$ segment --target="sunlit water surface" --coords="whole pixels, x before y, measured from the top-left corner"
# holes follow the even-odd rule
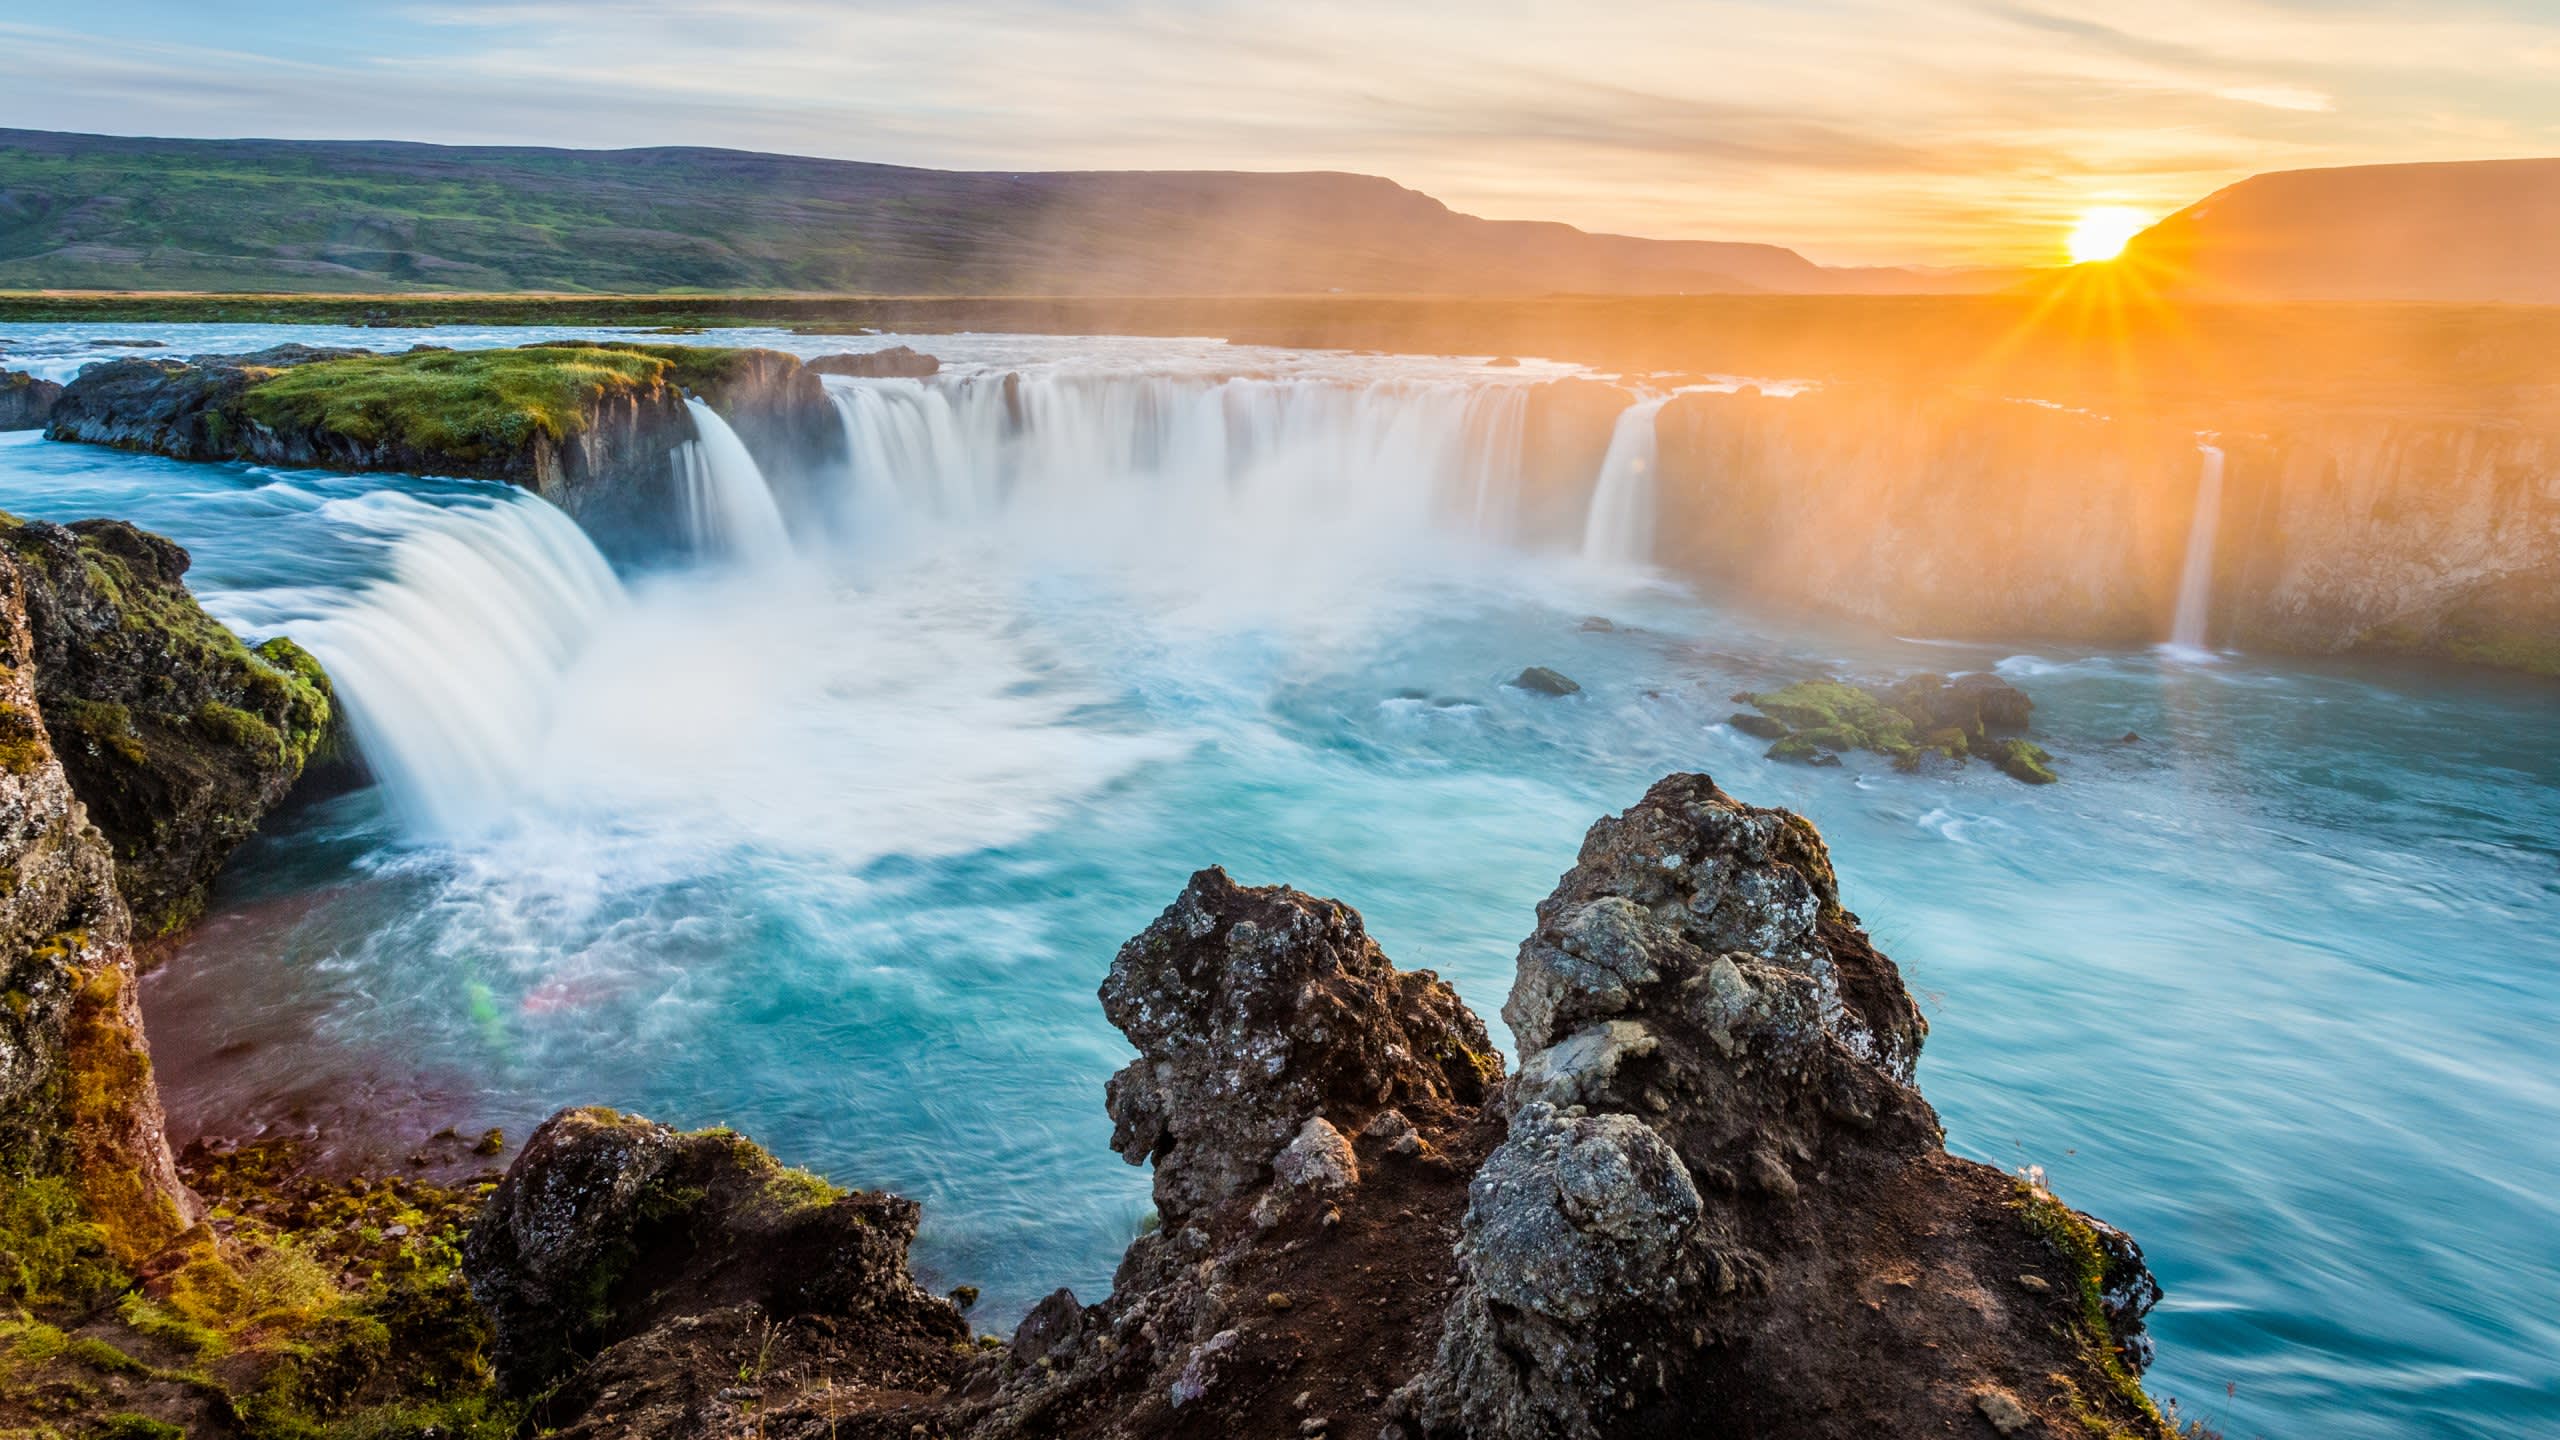
[[[1940,643],[1788,628],[1582,555],[1579,533],[1524,546],[1483,519],[1508,499],[1480,473],[1453,474],[1460,522],[1403,513],[1394,487],[1291,503],[1347,463],[1427,468],[1450,458],[1347,402],[1311,422],[1286,392],[1252,455],[1240,429],[1195,456],[1126,455],[1128,475],[939,474],[923,498],[859,475],[780,486],[801,553],[750,567],[699,557],[614,577],[549,509],[493,485],[199,466],[0,436],[0,506],[45,518],[122,515],[187,543],[206,603],[252,635],[289,630],[333,663],[366,724],[419,760],[415,774],[290,815],[234,862],[212,917],[146,991],[161,1078],[180,1133],[319,1127],[394,1155],[445,1123],[523,1133],[562,1103],[610,1103],[686,1125],[734,1123],[792,1162],[927,1203],[918,1263],[931,1282],[982,1284],[992,1325],[1062,1282],[1094,1299],[1147,1210],[1146,1175],[1110,1155],[1100,1085],[1129,1054],[1093,995],[1112,954],[1205,864],[1346,899],[1400,964],[1440,970],[1496,1028],[1517,942],[1589,823],[1676,768],[1813,817],[1833,845],[1850,902],[1902,967],[1933,1026],[1921,1075],[1958,1151],[2010,1169],[2040,1164],[2062,1195],[2136,1234],[2166,1287],[2153,1389],[2237,1436],[2508,1436],[2560,1428],[2560,1081],[2550,1056],[2560,1025],[2560,748],[2550,686],[2476,673]],[[1833,771],[1777,765],[1721,723],[1732,692],[1807,675],[1989,668],[2027,688],[2066,783],[2032,790],[1981,767],[1908,777],[1859,759]],[[1484,380],[1468,364],[1249,351],[1200,342],[922,337],[956,371],[1200,377],[1245,371],[1288,386],[1415,384],[1418,405]],[[221,351],[287,339],[398,346],[414,336],[233,327],[0,327],[1,362],[69,373],[111,335]],[[1562,669],[1585,691],[1556,701],[1502,683],[1530,663]],[[927,403],[913,386],[846,398],[849,422]],[[1294,455],[1290,426],[1315,425],[1361,455]],[[501,344],[552,331],[445,331],[437,344]],[[849,343],[757,331],[744,337],[817,354]],[[1499,436],[1498,395],[1462,421]]]

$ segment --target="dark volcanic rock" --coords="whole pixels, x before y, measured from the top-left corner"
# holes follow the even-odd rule
[[[202,610],[182,582],[190,560],[181,546],[118,520],[89,520],[67,527],[0,517],[0,539],[24,574],[45,728],[75,791],[114,849],[119,887],[142,937],[163,936],[196,918],[215,872],[290,790],[329,731],[334,709],[328,681],[312,658],[281,636],[251,650]]]
[[[1594,825],[1577,864],[1540,908],[1506,1012],[1522,1050],[1509,1137],[1476,1174],[1459,1251],[1466,1279],[1448,1311],[1435,1364],[1400,1396],[1416,1430],[1478,1440],[1727,1433],[1811,1437],[1973,1433],[1978,1395],[1998,1389],[2054,1433],[2078,1433],[2083,1411],[2123,1434],[2165,1434],[2133,1378],[2145,1357],[2140,1318],[2157,1294],[2132,1244],[2024,1183],[1945,1153],[1935,1115],[1910,1082],[1925,1026],[1894,968],[1840,905],[1825,846],[1801,818],[1737,803],[1701,775],[1659,782],[1637,808]]]
[[[1465,1202],[1464,1177],[1500,1130],[1481,1106],[1501,1080],[1501,1064],[1476,1016],[1433,974],[1395,970],[1348,907],[1289,889],[1240,887],[1217,869],[1197,873],[1178,901],[1120,951],[1103,991],[1106,1010],[1141,1052],[1108,1088],[1117,1148],[1133,1162],[1153,1157],[1160,1226],[1130,1245],[1107,1301],[1079,1312],[1063,1291],[1034,1311],[1005,1357],[972,1375],[950,1431],[988,1440],[1073,1435],[1298,1435],[1305,1419],[1327,1416],[1346,1434],[1374,1434],[1387,1390],[1426,1359],[1455,1262],[1447,1242]]]
[[[64,387],[22,372],[0,370],[0,431],[39,429],[47,424]]]
[[[248,354],[177,359],[153,357],[105,361],[85,367],[56,401],[47,429],[48,437],[202,461],[254,458],[290,464],[290,458],[247,453],[246,425],[236,412],[238,401],[250,386],[275,370],[366,353],[358,350],[287,344]]]
[[[1576,682],[1559,672],[1543,666],[1533,666],[1525,669],[1509,683],[1516,688],[1544,695],[1558,697],[1579,693],[1582,687]]]
[[[622,1408],[646,1408],[645,1393],[681,1416],[692,1381],[735,1384],[778,1344],[786,1357],[823,1354],[835,1386],[935,1390],[947,1383],[969,1330],[953,1303],[919,1289],[905,1268],[919,1213],[915,1203],[883,1194],[838,1191],[806,1173],[787,1170],[746,1139],[722,1130],[684,1134],[636,1117],[588,1108],[562,1111],[537,1129],[471,1232],[463,1258],[473,1294],[495,1322],[499,1379],[510,1394],[525,1395],[559,1386],[545,1414],[550,1425],[570,1426],[611,1391]]]
[[[924,378],[939,373],[940,363],[936,357],[900,345],[877,351],[821,356],[808,362],[808,368],[821,374],[871,378]]]
[[[1130,1164],[1154,1162],[1154,1195],[1167,1228],[1267,1181],[1274,1159],[1313,1116],[1354,1127],[1382,1108],[1423,1103],[1475,1105],[1501,1077],[1501,1063],[1480,1022],[1434,974],[1395,970],[1348,907],[1281,887],[1241,887],[1214,867],[1196,874],[1176,904],[1121,949],[1101,990],[1105,1013],[1141,1051],[1105,1088],[1115,1147]]]

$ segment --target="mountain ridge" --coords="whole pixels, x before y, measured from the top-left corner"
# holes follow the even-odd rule
[[[341,290],[428,289],[605,291],[732,290],[941,294],[1551,293],[1816,292],[1987,288],[1975,274],[1822,267],[1783,246],[1749,242],[1655,239],[1584,231],[1559,222],[1483,220],[1387,178],[1337,171],[949,171],[708,147],[591,150],[530,146],[445,146],[413,141],[185,140],[0,129],[0,287]]]

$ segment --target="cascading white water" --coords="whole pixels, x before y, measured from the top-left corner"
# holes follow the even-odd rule
[[[1355,534],[1389,538],[1431,531],[1495,541],[1516,539],[1525,386],[1456,383],[1334,382],[1157,376],[1033,375],[1007,382],[994,376],[830,382],[851,453],[848,528],[868,536],[921,525],[970,526],[1010,514],[1037,524],[1076,526],[1085,517],[1142,510],[1152,533],[1165,536],[1245,527],[1272,543]]]
[[[1584,528],[1582,552],[1587,560],[1610,565],[1643,565],[1652,559],[1657,499],[1655,472],[1658,457],[1657,418],[1670,397],[1660,396],[1637,400],[1620,415],[1595,480]]]
[[[2170,642],[2176,648],[2200,652],[2206,650],[2214,563],[2226,457],[2221,447],[2200,444],[2200,471]]]
[[[683,497],[688,537],[700,552],[753,564],[788,558],[792,546],[779,506],[752,454],[735,432],[714,410],[698,399],[686,399],[698,439],[679,447],[672,458]]]
[[[399,532],[388,577],[372,584],[349,605],[290,628],[329,672],[364,755],[398,815],[414,829],[440,835],[464,832],[506,808],[533,760],[562,670],[625,597],[622,585],[578,525],[545,501],[527,496],[441,509],[396,496],[385,499]]]

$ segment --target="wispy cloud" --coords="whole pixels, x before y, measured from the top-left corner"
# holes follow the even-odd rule
[[[388,6],[273,0],[252,12],[160,2],[59,13],[47,26],[0,24],[0,124],[184,134],[330,135],[573,145],[714,144],[958,168],[1323,168],[1383,172],[1469,210],[1641,233],[1779,240],[1829,260],[2041,260],[2078,208],[2107,202],[2167,210],[2258,169],[2560,151],[2560,19],[2535,0],[2155,0],[2141,8],[2060,0],[1626,0],[1603,8],[1508,0],[1303,0],[1286,7],[1216,0],[635,0],[614,5],[438,0]]]

